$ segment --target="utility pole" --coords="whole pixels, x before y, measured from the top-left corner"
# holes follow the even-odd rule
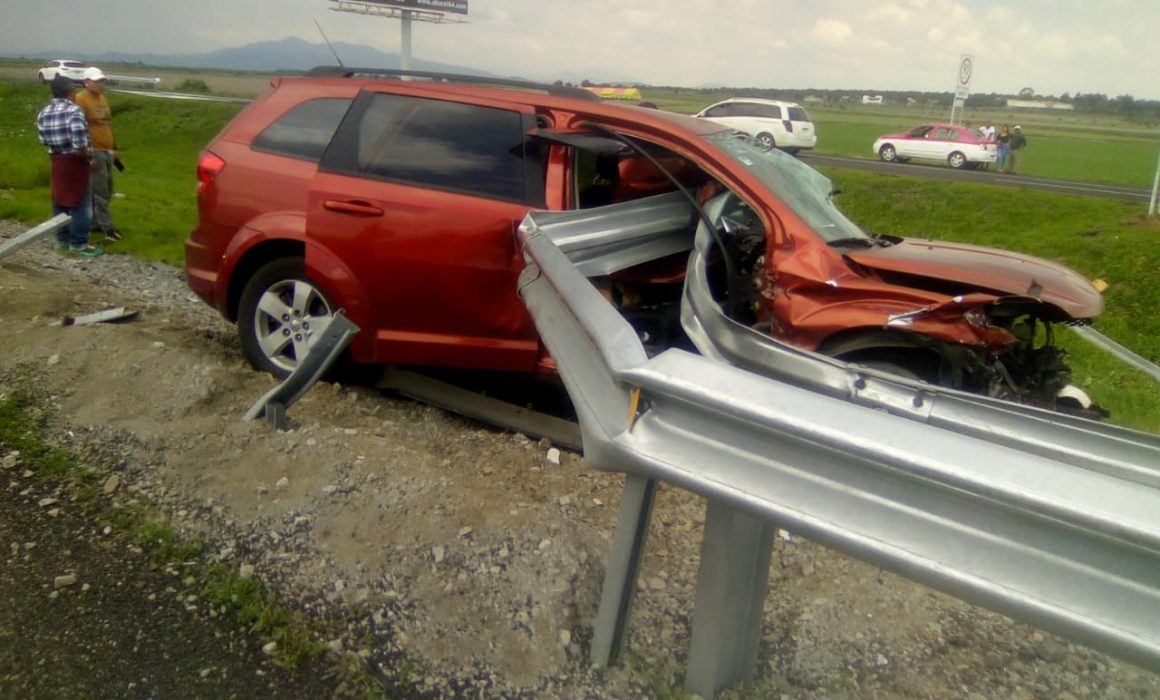
[[[1158,189],[1160,189],[1160,158],[1158,158],[1157,168],[1152,189],[1149,206],[1148,215],[1152,217],[1156,213]]]

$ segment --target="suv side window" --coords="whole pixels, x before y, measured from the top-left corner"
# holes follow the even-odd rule
[[[781,108],[776,105],[768,105],[760,103],[755,103],[750,106],[751,115],[771,119],[776,119],[780,120],[782,116]]]
[[[710,109],[705,112],[705,117],[717,118],[733,116],[732,107],[734,106],[730,103],[719,105]]]
[[[358,125],[345,124],[320,164],[323,169],[364,175],[402,182],[520,202],[528,199],[525,173],[529,160],[538,161],[538,151],[526,145],[523,117],[519,112],[439,100],[375,93],[351,113]]]
[[[253,149],[317,161],[325,150],[351,103],[351,99],[339,98],[322,98],[308,101],[295,106],[267,127],[253,142]]]

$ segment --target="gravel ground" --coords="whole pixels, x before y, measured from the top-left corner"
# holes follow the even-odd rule
[[[617,698],[679,697],[689,631],[704,503],[675,489],[660,488],[630,627],[625,665],[595,670],[585,662],[622,485],[621,476],[589,470],[581,457],[519,436],[488,428],[426,406],[361,388],[320,384],[289,410],[291,430],[282,433],[238,418],[274,381],[245,367],[232,328],[188,293],[179,270],[113,254],[90,260],[57,255],[44,244],[25,249],[0,263],[0,395],[20,371],[36,373],[38,390],[59,417],[54,435],[123,485],[109,497],[151,504],[178,530],[210,541],[210,559],[251,570],[287,607],[331,624],[328,659],[312,670],[306,697],[348,696],[364,692],[332,669],[356,658],[390,697]],[[725,698],[1160,698],[1160,677],[883,572],[783,532],[771,567],[759,666],[751,685],[722,692]],[[25,698],[70,665],[58,697],[105,673],[110,688],[134,686],[140,697],[290,696],[303,675],[279,687],[208,685],[225,678],[280,683],[260,651],[267,640],[233,632],[190,607],[182,574],[150,569],[134,552],[112,546],[84,520],[48,518],[40,499],[67,501],[13,466],[0,475],[6,484],[0,527],[9,575],[0,585],[0,694]],[[59,319],[121,305],[141,313],[128,323],[62,327]],[[115,599],[124,619],[78,616],[70,605]],[[48,623],[44,647],[21,644],[35,621]],[[141,629],[158,627],[160,642],[129,647]],[[77,573],[78,583],[54,589],[55,576]],[[179,641],[195,619],[206,627]]]

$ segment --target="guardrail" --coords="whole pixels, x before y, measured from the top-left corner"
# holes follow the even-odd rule
[[[147,77],[135,76],[113,75],[110,74],[105,76],[110,83],[123,84],[133,84],[155,88],[159,87],[161,80],[159,77]]]
[[[1160,453],[1155,437],[1076,419],[1058,429],[1037,412],[954,396],[947,403],[975,422],[964,432],[930,424],[934,409],[917,419],[862,405],[869,382],[849,396],[855,380],[823,393],[730,365],[728,361],[671,349],[648,358],[636,334],[541,228],[534,212],[519,229],[528,264],[520,279],[520,293],[556,363],[578,413],[587,462],[595,469],[626,472],[626,485],[593,637],[591,659],[596,664],[612,664],[622,649],[657,481],[664,481],[708,499],[686,679],[687,689],[705,696],[751,675],[754,667],[775,528],[784,528],[930,586],[1152,669],[1160,669]],[[836,368],[878,381],[892,392],[890,381],[849,368]],[[1062,450],[1047,442],[1078,430]],[[1096,453],[1105,446],[1115,447],[1116,457],[1105,461]]]

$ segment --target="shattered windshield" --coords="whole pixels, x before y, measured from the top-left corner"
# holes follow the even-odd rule
[[[792,156],[778,149],[763,150],[747,139],[738,137],[737,132],[723,131],[705,137],[762,181],[769,190],[826,242],[855,239],[873,240],[838,209],[832,201],[833,187],[830,179]]]

